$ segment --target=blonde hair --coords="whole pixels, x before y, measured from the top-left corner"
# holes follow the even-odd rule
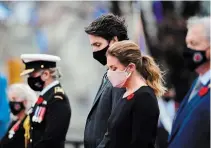
[[[61,78],[62,75],[59,69],[60,68],[49,68],[49,71],[53,79],[56,79]]]
[[[46,70],[48,70],[50,74],[50,75],[54,80],[58,79],[62,77],[62,75],[59,68],[47,68],[45,69],[40,69],[39,72],[42,73]]]
[[[122,41],[114,43],[108,50],[107,53],[108,54],[117,58],[120,62],[122,64],[127,67],[130,63],[134,63],[136,65],[136,69],[140,74],[146,81],[147,85],[151,87],[154,91],[155,95],[159,97],[163,95],[165,93],[166,89],[164,86],[163,72],[161,71],[159,67],[155,62],[153,58],[149,56],[143,55],[141,53],[139,46],[132,41],[127,41]]]

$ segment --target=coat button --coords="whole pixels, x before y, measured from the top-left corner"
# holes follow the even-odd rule
[[[30,142],[32,142],[32,139],[30,139]]]
[[[30,128],[33,130],[33,127]]]

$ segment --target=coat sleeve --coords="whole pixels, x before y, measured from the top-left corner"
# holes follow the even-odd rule
[[[119,99],[121,99],[123,95],[126,90],[127,89],[122,89],[111,87],[112,88],[111,91],[112,95],[110,96],[112,96],[111,98],[112,104],[112,106],[111,115],[113,111],[114,110]],[[101,142],[97,147],[98,148],[103,148],[107,147],[110,140],[108,129],[104,136],[102,141]]]
[[[200,105],[192,112],[190,116],[184,119],[182,124],[181,125],[181,126],[174,138],[171,142],[168,147],[171,148],[177,148],[182,145],[184,147],[188,147],[193,148],[191,147],[200,148],[210,148],[210,95],[208,95],[208,98],[203,98],[203,99]]]
[[[99,145],[98,144],[97,148],[105,148],[109,141],[109,136],[108,129],[106,133],[105,133],[103,138]],[[113,109],[114,109],[116,101],[117,98],[115,98],[116,96],[115,97],[114,92],[112,88],[114,87],[111,86],[110,89],[111,93],[110,91],[111,95],[111,114]],[[108,84],[110,85],[112,84]]]
[[[153,143],[151,142],[155,141],[154,136],[157,133],[153,133],[156,131],[159,113],[158,104],[157,105],[157,100],[148,93],[143,93],[139,95],[141,96],[137,96],[137,98],[133,98],[137,100],[135,100],[133,108],[132,125],[132,133],[131,148],[136,148],[138,147],[143,148],[147,148],[149,147],[149,143]]]
[[[64,96],[60,96],[58,97],[54,96],[54,100],[52,103],[48,104],[48,108],[45,116],[46,120],[46,128],[43,136],[39,142],[35,143],[34,148],[46,148],[50,146],[48,145],[53,145],[53,143],[62,137],[64,137],[64,134],[66,134],[66,129],[67,129],[69,125],[70,115],[70,111],[65,103],[64,99],[63,101],[62,98]]]

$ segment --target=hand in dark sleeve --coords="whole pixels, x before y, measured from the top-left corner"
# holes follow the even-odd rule
[[[106,148],[106,147],[108,144],[110,140],[109,134],[108,131],[107,131],[104,136],[103,140],[101,142],[97,147],[98,148]]]
[[[100,143],[97,147],[98,148],[105,148],[109,141],[109,135],[108,130],[104,135],[104,136],[101,142]],[[116,96],[114,93],[112,85],[110,88],[110,92],[111,96],[110,94],[111,100],[111,104],[112,108],[111,112],[112,114],[112,110],[115,108],[116,100],[118,98],[115,98]],[[109,85],[111,85],[110,83]]]
[[[46,128],[43,136],[39,142],[35,143],[34,148],[47,148],[54,144],[55,141],[62,140],[66,140],[62,137],[65,137],[67,129],[68,129],[70,117],[71,116],[69,107],[61,97],[61,99],[57,98],[55,98],[55,101],[49,104],[48,103],[48,108],[44,118],[46,118]]]
[[[131,148],[136,148],[138,147],[143,148],[147,148],[151,146],[149,145],[154,143],[152,142],[155,141],[155,137],[154,136],[156,131],[159,113],[159,111],[157,102],[156,98],[147,93],[142,93],[144,94],[140,94],[140,96],[136,98],[133,111],[132,128],[132,135]]]
[[[125,89],[122,89],[111,87],[111,95],[112,93],[111,98],[112,104],[112,108],[111,115],[112,113],[115,108],[117,103],[122,97],[125,91]],[[108,131],[107,131],[104,136],[103,140],[101,142],[97,147],[98,148],[105,148],[108,144],[110,140],[109,133]]]

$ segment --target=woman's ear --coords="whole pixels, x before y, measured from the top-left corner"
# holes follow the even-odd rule
[[[128,72],[132,72],[135,71],[136,67],[137,66],[133,63],[130,63],[128,66]]]
[[[44,81],[48,79],[50,77],[50,73],[49,70],[44,70],[43,74],[41,75],[41,79]]]

